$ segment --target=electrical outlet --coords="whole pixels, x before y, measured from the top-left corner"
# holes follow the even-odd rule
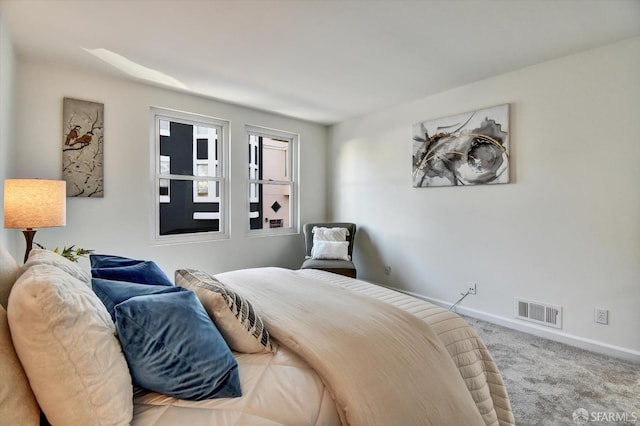
[[[391,274],[391,266],[389,265],[385,265],[384,268],[384,274],[388,276],[392,275]]]
[[[608,325],[608,311],[607,309],[599,308],[595,308],[595,322],[601,324]]]
[[[468,293],[474,295],[476,294],[476,290],[477,290],[475,282],[469,282],[468,285]]]

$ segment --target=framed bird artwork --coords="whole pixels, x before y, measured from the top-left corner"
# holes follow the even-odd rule
[[[104,197],[104,172],[103,163],[104,141],[104,104],[64,97],[63,102],[63,154],[62,175],[67,184],[67,197]]]

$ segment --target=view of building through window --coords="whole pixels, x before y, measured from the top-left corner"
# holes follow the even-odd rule
[[[158,161],[157,173],[158,197],[158,217],[157,236],[164,236],[198,233],[217,233],[223,230],[221,223],[223,216],[221,189],[223,183],[221,145],[223,126],[218,124],[156,114],[155,119],[156,125]]]
[[[267,135],[249,131],[249,204],[250,230],[281,228],[292,228],[292,223],[292,190],[293,186],[292,171],[292,146],[293,140],[280,137]]]
[[[156,158],[155,239],[159,241],[194,241],[229,237],[229,181],[226,175],[225,154],[229,152],[229,122],[198,115],[156,108],[152,108]],[[246,194],[241,196],[248,197],[248,230],[257,234],[282,233],[297,229],[296,158],[298,136],[291,133],[256,127],[247,125],[248,151],[248,169]]]

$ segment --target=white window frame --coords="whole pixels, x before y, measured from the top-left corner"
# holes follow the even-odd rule
[[[246,202],[245,217],[246,228],[249,236],[263,236],[282,235],[299,233],[299,193],[298,189],[299,171],[299,134],[290,132],[252,125],[245,125],[246,134],[245,142],[250,148],[250,135],[261,136],[267,138],[285,140],[289,142],[289,155],[286,164],[289,180],[285,181],[262,180],[258,179],[250,179],[249,171],[252,167],[253,156],[250,149],[244,149],[248,156],[245,162],[247,166],[245,174],[247,181],[245,198]],[[257,229],[250,229],[250,205],[252,201],[251,192],[252,186],[258,184],[289,184],[289,227]]]
[[[154,219],[151,232],[153,245],[158,245],[199,242],[225,239],[229,239],[230,208],[229,181],[228,169],[230,162],[229,134],[230,122],[225,120],[198,114],[156,107],[151,107],[150,121],[151,149],[151,168],[153,201],[152,210]],[[209,213],[203,212],[193,219],[210,219],[215,216],[219,217],[219,230],[217,231],[177,234],[171,235],[160,235],[160,203],[169,201],[171,196],[160,196],[159,191],[160,181],[173,180],[193,181],[195,192],[198,180],[203,180],[201,176],[197,176],[197,170],[194,169],[194,175],[188,175],[160,174],[160,167],[161,160],[160,151],[160,136],[168,134],[166,129],[160,129],[160,120],[177,121],[194,126],[194,136],[197,131],[197,126],[204,126],[218,129],[218,158],[214,161],[220,176],[206,176],[206,180],[217,183],[219,190],[219,196],[215,197],[215,185],[210,184],[210,190],[214,191],[213,195],[216,199],[212,200],[210,195],[204,202],[220,202],[219,213],[213,212]],[[194,153],[194,167],[198,164]],[[213,152],[210,145],[209,153]],[[198,202],[194,196],[194,203]]]

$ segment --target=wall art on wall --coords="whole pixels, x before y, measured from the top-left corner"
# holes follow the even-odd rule
[[[450,186],[509,183],[509,103],[447,117],[420,122],[412,125],[413,147],[413,187]]]
[[[63,159],[62,172],[63,178],[67,183],[67,197],[104,197],[103,178],[104,104],[68,98],[63,98]]]

